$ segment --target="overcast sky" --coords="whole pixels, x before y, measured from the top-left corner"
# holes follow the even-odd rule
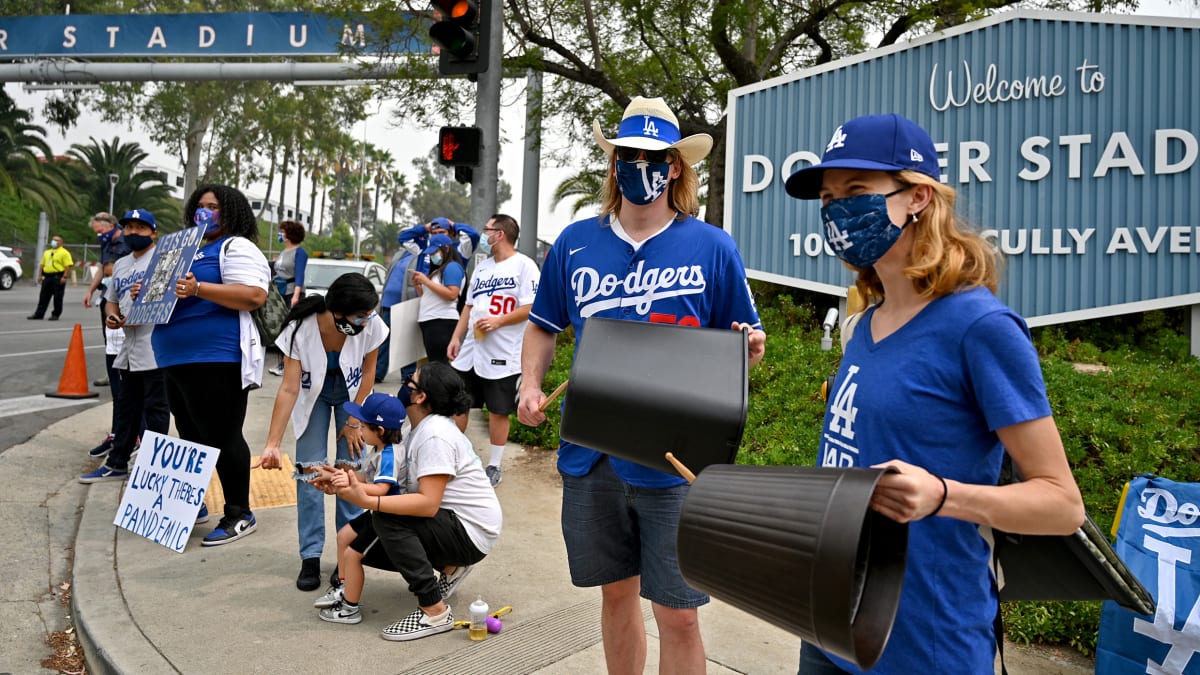
[[[84,111],[77,124],[64,136],[57,127],[47,124],[41,114],[47,92],[26,92],[20,84],[8,83],[5,88],[19,106],[34,111],[35,122],[46,128],[48,142],[53,152],[63,154],[74,143],[88,143],[89,136],[104,141],[118,135],[123,141],[137,141],[149,154],[151,163],[169,169],[182,171],[179,158],[150,142],[143,128],[102,122],[97,114]],[[525,122],[524,79],[506,81],[501,97],[501,132],[506,138],[501,151],[500,166],[504,178],[512,187],[513,200],[499,206],[499,210],[521,219],[521,206],[523,166],[523,133]],[[391,151],[398,169],[413,176],[412,159],[429,151],[437,142],[437,128],[396,127],[392,125],[391,107],[385,103],[379,113],[373,114],[366,122],[365,132],[369,142]],[[571,221],[591,214],[583,213],[573,216],[565,205],[553,211],[550,207],[550,196],[560,181],[572,173],[572,169],[548,168],[543,156],[539,190],[539,238],[551,241]],[[1147,0],[1136,13],[1146,15],[1200,18],[1196,0]],[[249,196],[261,197],[266,189],[263,184],[242,187]],[[564,142],[548,136],[543,144],[561,150]],[[347,131],[357,139],[363,138],[364,129],[362,123]],[[382,217],[390,217],[390,210],[381,204]],[[590,126],[590,120],[579,120],[579,124]],[[287,192],[294,195],[294,184]]]

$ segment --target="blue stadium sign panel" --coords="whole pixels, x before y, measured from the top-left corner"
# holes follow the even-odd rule
[[[783,182],[794,171],[818,160],[837,125],[858,115],[896,112],[929,129],[938,149],[943,181],[959,191],[959,210],[1004,252],[1006,269],[998,295],[1036,326],[1167,307],[1200,304],[1200,85],[1200,20],[1024,11],[1007,13],[891,47],[734,90],[730,93],[725,225],[742,252],[751,277],[843,296],[854,278],[824,245],[818,203],[788,198]]]

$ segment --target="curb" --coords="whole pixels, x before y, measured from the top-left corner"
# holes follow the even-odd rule
[[[119,673],[175,673],[179,672],[147,639],[128,611],[117,574],[116,559],[116,529],[108,517],[117,510],[123,483],[111,482],[90,485],[75,540],[71,603],[75,627],[90,672],[102,674]]]

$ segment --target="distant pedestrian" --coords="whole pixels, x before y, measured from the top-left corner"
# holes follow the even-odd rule
[[[37,280],[41,285],[38,303],[34,313],[26,318],[32,320],[41,320],[53,299],[53,310],[49,320],[58,320],[63,310],[63,303],[66,284],[66,273],[74,264],[72,256],[65,248],[63,238],[55,234],[51,239],[39,265]]]
[[[501,459],[510,433],[510,415],[517,411],[516,398],[521,369],[522,342],[530,308],[537,290],[540,271],[534,261],[514,248],[521,231],[515,219],[505,214],[494,214],[485,226],[480,248],[491,255],[478,264],[470,282],[464,306],[447,350],[453,367],[460,372],[472,396],[472,408],[488,407],[489,457],[485,470],[494,488],[502,481]]]
[[[459,319],[457,302],[465,276],[465,268],[450,236],[437,234],[429,238],[429,245],[424,253],[429,263],[428,275],[418,270],[413,272],[412,281],[420,298],[418,321],[427,358],[431,361],[448,363],[447,349]]]
[[[289,220],[280,222],[278,236],[280,242],[285,245],[276,258],[273,270],[273,283],[280,294],[292,307],[304,298],[304,277],[307,266],[308,254],[301,245],[306,235],[306,228],[298,222]],[[272,375],[282,376],[284,363],[282,354],[280,354],[276,365],[267,371]]]
[[[181,438],[221,449],[216,468],[225,500],[224,514],[216,528],[201,541],[203,547],[231,543],[255,531],[257,523],[249,505],[250,453],[243,432],[249,389],[261,386],[264,353],[259,333],[249,312],[265,304],[270,268],[256,243],[259,225],[244,193],[224,185],[201,185],[193,193],[184,205],[184,223],[204,229],[203,238],[188,274],[173,285],[177,301],[169,322],[155,326],[152,337],[156,361],[165,372],[169,405]]]
[[[100,212],[92,216],[89,222],[99,241],[99,264],[102,269],[131,252],[122,236],[121,228],[117,228],[117,220],[113,215],[106,212]],[[93,307],[93,294],[100,291],[101,299],[95,303],[100,313],[101,328],[105,327],[104,303],[103,296],[105,289],[106,275],[94,274],[83,299],[83,307],[88,308]],[[107,368],[106,377],[93,381],[93,386],[107,386],[115,373],[112,368]]]
[[[106,313],[106,327],[123,333],[122,345],[113,363],[117,373],[112,382],[120,382],[120,393],[113,402],[117,412],[113,428],[114,438],[103,464],[98,468],[79,477],[81,483],[90,483],[125,479],[128,474],[128,464],[143,431],[143,419],[146,429],[163,434],[169,433],[170,413],[166,390],[165,376],[156,361],[152,341],[153,325],[126,325],[126,318],[130,313],[152,259],[157,236],[155,216],[146,210],[134,210],[125,214],[120,223],[131,253],[112,264],[112,277],[106,287],[103,307]],[[207,508],[202,505],[200,519],[207,519]]]

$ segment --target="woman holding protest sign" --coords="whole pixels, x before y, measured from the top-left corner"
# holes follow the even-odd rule
[[[329,424],[332,415],[337,428],[335,464],[350,466],[363,449],[362,421],[349,416],[342,404],[352,401],[360,406],[371,392],[379,348],[389,331],[374,310],[380,298],[370,281],[360,273],[346,273],[334,281],[325,296],[316,295],[303,299],[290,310],[276,344],[284,356],[283,380],[277,392],[265,448],[256,467],[282,469],[280,447],[289,417],[296,440],[295,458],[300,475],[296,476],[297,514],[301,568],[296,584],[300,590],[310,591],[320,587],[320,560],[325,536],[324,494],[308,481],[317,476],[316,467],[329,465],[328,448]],[[359,515],[362,510],[338,497],[335,522],[338,530]]]
[[[156,326],[151,338],[156,360],[165,373],[169,405],[181,438],[220,449],[216,467],[225,499],[224,514],[216,528],[201,541],[203,546],[214,546],[233,542],[255,531],[256,521],[249,507],[249,448],[242,431],[247,405],[248,390],[261,385],[264,353],[250,312],[264,304],[270,277],[268,262],[257,246],[257,221],[245,196],[234,188],[221,185],[202,185],[193,192],[184,206],[184,222],[205,231],[188,273],[173,285],[177,301],[169,322]]]
[[[910,673],[949,663],[957,672],[992,672],[996,646],[997,590],[990,568],[992,546],[981,531],[991,527],[1018,534],[1071,534],[1084,522],[1084,510],[1047,397],[1039,361],[1024,320],[995,297],[1000,263],[994,247],[955,217],[955,191],[941,182],[937,152],[927,131],[897,114],[859,117],[838,127],[820,163],[794,173],[785,184],[789,194],[799,199],[821,199],[826,244],[858,275],[856,287],[871,304],[855,321],[837,374],[818,455],[823,466],[891,467],[880,479],[870,507],[895,521],[909,523],[907,565],[899,609],[887,647],[871,672]],[[800,675],[860,671],[852,664],[807,643],[801,649]],[[1004,454],[1009,455],[1022,481],[998,486]]]

